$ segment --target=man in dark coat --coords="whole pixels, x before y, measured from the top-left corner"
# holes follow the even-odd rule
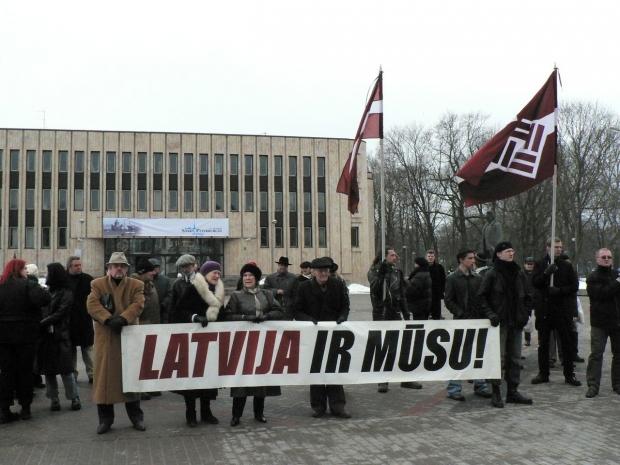
[[[294,274],[287,271],[290,264],[288,257],[282,256],[276,263],[278,267],[276,272],[267,276],[262,287],[265,289],[270,289],[277,300],[285,311],[288,311],[288,307],[294,303],[295,297],[293,294],[296,288],[297,280],[297,276]]]
[[[347,320],[350,308],[348,292],[344,283],[340,280],[330,276],[330,271],[333,266],[333,260],[329,257],[323,257],[313,260],[311,264],[313,279],[302,282],[298,288],[294,306],[294,315],[296,320],[311,321],[315,324],[319,321],[336,321],[337,325]],[[342,385],[310,385],[311,406],[314,412],[313,417],[317,418],[325,415],[328,402],[332,415],[342,418],[351,418],[344,408],[346,402],[344,389]]]
[[[556,330],[559,337],[560,346],[563,354],[563,368],[565,383],[575,386],[580,386],[581,382],[576,379],[574,371],[574,361],[577,351],[571,335],[573,319],[577,317],[577,307],[576,303],[578,287],[578,276],[571,263],[562,256],[563,248],[562,241],[556,238],[551,250],[551,241],[547,241],[547,254],[535,264],[532,280],[534,288],[536,327],[539,339],[538,354],[539,373],[532,380],[532,384],[549,383],[549,342],[552,331]],[[552,252],[555,259],[550,259]]]
[[[484,275],[478,293],[482,314],[488,318],[493,326],[500,326],[500,347],[503,371],[507,384],[506,402],[529,405],[533,403],[531,399],[519,393],[517,389],[520,382],[522,331],[528,319],[528,313],[531,297],[527,292],[526,278],[522,270],[514,260],[514,249],[510,242],[504,241],[496,245],[494,265]],[[503,408],[504,404],[501,395],[501,379],[491,380],[492,388],[491,402],[494,407]]]
[[[172,287],[172,282],[166,275],[161,273],[161,261],[155,258],[151,258],[148,260],[154,267],[153,283],[157,293],[160,309],[160,323],[168,323],[168,317],[167,313],[170,303]]]
[[[73,369],[77,380],[78,375],[77,366],[77,347],[79,346],[81,350],[82,359],[84,363],[89,383],[93,384],[93,364],[92,355],[94,340],[94,332],[93,321],[86,308],[86,302],[87,298],[90,293],[90,284],[94,277],[82,272],[82,264],[80,256],[70,256],[67,261],[66,268],[68,275],[69,287],[73,295],[73,302],[71,310],[70,325],[70,335],[72,347],[72,353]]]
[[[435,250],[427,250],[426,259],[429,264],[429,270],[432,282],[432,289],[431,308],[430,315],[433,320],[441,320],[441,301],[444,297],[446,278],[446,273],[444,267],[437,262],[437,258]]]
[[[596,256],[597,268],[587,277],[587,292],[590,299],[591,349],[587,367],[587,379],[588,389],[585,397],[592,398],[599,394],[603,357],[608,337],[611,341],[612,359],[611,369],[612,387],[616,394],[620,394],[620,279],[618,271],[613,268],[613,257],[611,251],[605,247],[597,251]]]

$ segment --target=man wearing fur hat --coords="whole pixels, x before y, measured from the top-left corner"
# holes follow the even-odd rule
[[[524,327],[528,320],[531,303],[531,296],[528,292],[527,279],[523,271],[514,260],[515,251],[510,242],[502,241],[495,246],[493,267],[486,272],[480,285],[478,295],[480,299],[481,313],[487,317],[493,326],[500,326],[500,346],[502,365],[507,383],[506,403],[511,403],[531,405],[533,400],[517,392],[520,380],[522,332]],[[501,379],[491,380],[492,388],[491,402],[494,407],[503,408],[504,404],[501,395]]]
[[[93,399],[98,408],[99,422],[97,433],[102,434],[109,431],[114,420],[114,404],[124,402],[129,417],[135,430],[144,431],[143,414],[137,394],[123,393],[122,379],[121,331],[124,325],[137,324],[144,305],[144,284],[140,281],[127,276],[129,264],[123,252],[113,252],[108,262],[106,276],[91,281],[91,292],[87,299],[87,310],[95,322],[94,371]]]
[[[196,273],[196,258],[186,254],[181,256],[176,262],[182,276],[174,283],[169,315],[170,323],[198,323],[205,328],[209,322],[217,321],[220,310],[224,304],[224,286],[221,278],[221,267],[219,263],[214,261],[206,261]],[[196,399],[200,398],[200,405],[201,419],[203,423],[218,424],[218,419],[212,414],[209,402],[217,397],[217,389],[195,389],[179,391],[178,393],[184,396],[186,407],[186,422],[188,426],[193,427],[197,426],[196,406]]]

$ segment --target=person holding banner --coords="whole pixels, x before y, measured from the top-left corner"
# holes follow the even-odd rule
[[[181,256],[176,263],[182,275],[174,284],[169,315],[170,323],[198,323],[205,327],[211,322],[216,321],[224,304],[225,291],[221,276],[221,267],[219,263],[214,261],[206,261],[200,268],[199,273],[196,272],[196,262],[195,257],[186,254]],[[193,389],[174,392],[183,395],[186,407],[186,422],[189,427],[197,427],[196,399],[200,398],[200,414],[202,423],[218,424],[219,420],[213,415],[209,403],[217,397],[217,389]]]
[[[334,321],[338,324],[347,321],[350,307],[348,291],[343,281],[330,276],[330,271],[333,267],[334,261],[329,257],[323,257],[312,260],[311,264],[313,279],[303,282],[299,285],[294,306],[294,315],[296,320],[310,321],[316,324],[320,321]],[[343,385],[310,385],[310,399],[314,418],[324,417],[328,403],[333,416],[343,418],[351,418],[344,408],[346,403]]]
[[[98,434],[108,433],[114,421],[114,404],[124,402],[127,413],[134,428],[139,431],[145,431],[139,397],[133,393],[124,393],[122,386],[122,368],[121,333],[123,326],[137,324],[144,305],[144,284],[140,281],[127,276],[129,264],[123,252],[113,252],[107,264],[107,271],[105,276],[95,279],[91,283],[91,291],[87,299],[87,310],[95,322],[94,369],[93,400],[97,405],[99,419]]]
[[[221,320],[226,321],[248,321],[259,323],[269,320],[284,320],[285,316],[278,301],[274,297],[272,292],[257,287],[262,275],[261,269],[253,263],[248,263],[241,268],[240,273],[244,288],[233,292],[226,308],[222,313]],[[231,427],[239,426],[248,395],[253,397],[253,407],[255,420],[261,423],[266,423],[264,412],[265,396],[281,396],[281,390],[279,386],[258,386],[254,387],[231,387],[231,394],[233,399]]]
[[[527,291],[527,282],[524,272],[514,260],[515,251],[510,242],[502,241],[495,246],[493,266],[484,275],[478,294],[482,312],[490,321],[493,326],[500,326],[500,346],[502,365],[507,383],[506,403],[511,403],[531,405],[533,400],[518,392],[518,387],[520,382],[522,331],[528,320],[531,297]],[[494,407],[503,408],[504,404],[501,395],[501,379],[491,380],[492,388],[491,402]]]

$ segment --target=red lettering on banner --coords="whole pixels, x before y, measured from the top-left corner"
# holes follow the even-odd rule
[[[247,335],[247,331],[234,332],[235,333],[231,349],[230,340],[230,332],[221,332],[219,335],[219,360],[218,375],[222,376],[227,375],[234,375],[236,372],[242,350],[244,345],[245,339]]]
[[[273,355],[277,331],[267,331],[265,338],[265,342],[263,348],[263,352],[261,361],[261,365],[256,368],[255,374],[265,374],[270,371]]]
[[[177,378],[185,378],[189,376],[188,355],[189,357],[189,334],[185,333],[179,334],[171,334],[169,343],[165,358],[161,372],[160,379],[171,378],[174,371],[177,371]]]
[[[139,380],[156,379],[159,377],[159,370],[155,370],[152,368],[157,338],[157,335],[147,335],[145,338],[143,353],[140,370]]]
[[[251,375],[253,372],[257,349],[258,342],[260,334],[260,331],[250,331],[248,335],[248,341],[246,345],[245,358],[244,357],[243,375]]]
[[[293,374],[298,373],[299,367],[299,357],[300,335],[300,331],[283,331],[282,337],[280,343],[274,364],[273,371],[274,374],[282,374],[286,366],[287,368],[287,374]]]
[[[203,377],[207,358],[209,343],[213,342],[217,340],[218,333],[208,332],[210,333],[193,333],[191,341],[197,343],[196,355],[192,377]]]

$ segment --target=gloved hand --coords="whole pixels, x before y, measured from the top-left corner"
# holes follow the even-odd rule
[[[382,261],[378,272],[380,275],[384,275],[389,273],[390,269],[390,265],[385,261]]]
[[[117,333],[119,333],[122,331],[122,327],[128,325],[128,324],[127,320],[123,317],[119,315],[115,315],[117,316],[113,316],[105,321],[105,325],[109,326],[111,329]]]
[[[401,314],[403,315],[403,320],[412,320],[412,314],[410,313],[405,313]]]
[[[548,290],[548,295],[551,297],[557,297],[561,295],[561,289],[556,287],[549,287]]]
[[[265,319],[263,316],[256,316],[252,318],[250,318],[250,322],[251,321],[255,323],[260,323],[266,320]]]
[[[492,313],[488,315],[488,317],[492,326],[495,327],[496,327],[500,324],[500,320],[498,315],[494,313]]]
[[[319,322],[315,319],[313,317],[310,321],[315,325],[319,324],[317,323]]]
[[[347,317],[343,316],[340,316],[336,321],[337,324],[340,324],[346,321],[347,321]]]
[[[552,264],[548,265],[544,272],[545,275],[549,276],[555,272],[556,270],[557,272],[558,266],[554,263],[550,263]]]
[[[208,318],[205,316],[195,315],[193,319],[193,322],[201,324],[203,328],[207,326],[208,324]]]

